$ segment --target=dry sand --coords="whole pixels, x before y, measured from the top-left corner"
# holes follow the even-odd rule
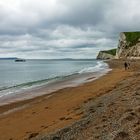
[[[36,139],[44,140],[49,139],[64,139],[68,140],[73,139],[78,140],[93,139],[103,139],[110,140],[108,139],[120,140],[131,139],[134,135],[135,131],[135,139],[137,140],[140,130],[139,118],[140,106],[139,101],[140,97],[139,90],[140,75],[138,70],[140,67],[139,62],[131,62],[130,70],[125,71],[123,68],[123,61],[114,60],[109,62],[110,66],[113,70],[106,75],[96,80],[76,87],[68,88],[63,89],[53,93],[49,98],[48,95],[39,97],[5,106],[0,107],[0,140],[13,140]],[[133,127],[128,124],[134,120],[133,124],[135,129],[129,132],[127,129]],[[12,109],[14,112],[7,112]]]

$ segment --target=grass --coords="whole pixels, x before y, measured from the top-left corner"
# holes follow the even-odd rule
[[[110,49],[112,50],[102,51],[102,52],[113,55],[114,57],[116,54],[116,49]]]
[[[124,33],[126,36],[126,41],[129,43],[129,47],[133,46],[137,43],[139,38],[140,38],[140,32],[124,32]]]

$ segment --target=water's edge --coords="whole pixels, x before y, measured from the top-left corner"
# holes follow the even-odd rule
[[[90,82],[97,79],[106,74],[111,70],[108,65],[108,64],[102,61],[95,67],[99,67],[98,71],[90,71],[90,67],[87,72],[87,69],[79,71],[78,73],[73,74],[62,77],[56,77],[52,79],[48,79],[27,83],[20,85],[15,86],[17,87],[10,87],[5,90],[6,89],[1,89],[1,92],[5,91],[3,90],[7,91],[7,93],[0,97],[0,106],[7,104],[13,103],[13,102],[25,100],[34,98],[45,94],[49,94],[55,91],[68,87],[74,87],[87,82]],[[13,92],[15,94],[10,94]]]

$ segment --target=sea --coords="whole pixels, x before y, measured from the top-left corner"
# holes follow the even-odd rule
[[[18,97],[18,99],[28,98],[26,99],[41,95],[39,94],[34,92],[32,92],[37,90],[38,89],[45,88],[46,93],[42,92],[41,94],[51,93],[52,92],[59,89],[72,86],[76,86],[80,84],[94,80],[107,73],[111,70],[105,62],[103,61],[92,59],[71,59],[51,60],[47,60],[43,59],[45,60],[27,60],[24,62],[16,62],[13,60],[0,60],[0,105],[6,103],[10,101],[15,101],[16,97]]]

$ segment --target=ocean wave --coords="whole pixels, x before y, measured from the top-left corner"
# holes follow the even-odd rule
[[[92,67],[88,67],[83,69],[78,72],[78,73],[83,74],[81,73],[94,72],[99,72],[99,71],[108,69],[108,65],[102,61],[98,61],[97,63],[98,64]]]
[[[21,91],[29,90],[30,89],[39,87],[55,82],[57,82],[70,77],[78,74],[76,73],[71,74],[62,76],[58,76],[51,78],[40,80],[29,82],[16,85],[7,87],[1,87],[0,90],[0,97],[6,96],[13,93],[17,93]]]
[[[35,86],[40,85],[44,83],[48,84],[47,83],[55,81],[57,79],[62,78],[58,76],[57,76],[53,78],[51,78],[40,80],[29,82],[24,83],[12,86],[6,87],[1,87],[0,90],[1,91],[7,90],[15,88],[20,88],[27,87],[25,88],[30,87],[37,85]]]
[[[97,70],[97,72],[101,70],[109,68],[108,67],[108,65],[102,61],[100,61],[96,63],[98,64],[92,67],[88,67],[81,70],[77,72],[72,73],[67,75],[56,76],[51,78],[45,79],[34,81],[24,83],[20,84],[7,87],[1,87],[0,90],[1,91],[10,89],[15,88],[31,87],[39,85],[46,84],[57,81],[62,80],[66,78],[68,78],[75,75],[85,73],[92,72],[96,72]]]
[[[73,76],[85,73],[97,72],[101,72],[106,73],[104,72],[109,70],[109,69],[107,64],[102,61],[98,61],[97,63],[98,64],[92,67],[88,67],[81,70],[77,72],[76,70],[74,73],[73,73],[65,75],[58,76],[51,78],[35,81],[33,81],[29,82],[16,85],[8,87],[1,87],[0,90],[0,97],[6,96],[13,93],[18,93],[18,92],[27,90],[37,87],[35,88],[40,87],[54,82],[58,82],[68,78],[72,76]]]

